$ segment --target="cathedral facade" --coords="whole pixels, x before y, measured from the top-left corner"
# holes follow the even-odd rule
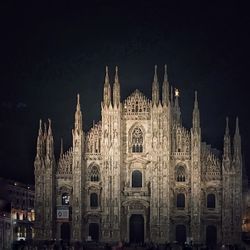
[[[59,160],[55,160],[51,122],[43,128],[41,120],[37,142],[37,153],[35,159],[35,236],[37,240],[66,239],[73,241],[93,240],[107,242],[123,240],[129,242],[136,243],[153,241],[160,243],[177,241],[181,242],[190,241],[194,243],[209,243],[228,244],[241,242],[243,177],[242,169],[241,140],[237,118],[233,138],[230,137],[227,118],[224,139],[223,154],[202,141],[197,93],[195,91],[191,130],[182,126],[178,89],[173,91],[169,84],[165,65],[164,79],[160,89],[156,66],[152,86],[152,101],[136,90],[122,102],[120,98],[120,85],[117,66],[112,87],[107,68],[103,88],[103,100],[101,104],[101,121],[95,124],[86,134],[83,130],[83,119],[78,95],[72,135],[72,147],[65,153],[62,148]]]

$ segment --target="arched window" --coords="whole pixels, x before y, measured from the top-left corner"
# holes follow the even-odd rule
[[[97,208],[98,206],[98,197],[97,193],[91,193],[90,198],[90,207],[93,208]]]
[[[63,193],[62,196],[62,205],[69,205],[70,199],[70,195],[67,193]]]
[[[179,193],[177,194],[177,198],[176,202],[177,208],[182,209],[186,208],[185,207],[185,195],[183,193]]]
[[[215,199],[215,195],[210,193],[210,194],[207,195],[207,208],[213,209],[213,207],[214,209],[216,204]]]
[[[176,170],[176,181],[179,182],[185,182],[186,179],[185,174],[185,168],[182,166],[178,166]]]
[[[142,187],[142,175],[141,171],[137,170],[134,170],[132,173],[132,187]]]
[[[91,180],[89,181],[98,182],[100,179],[100,174],[97,166],[92,166],[90,173],[89,179]]]
[[[143,152],[143,134],[141,129],[137,127],[133,130],[132,135],[132,152],[135,153],[139,153]]]

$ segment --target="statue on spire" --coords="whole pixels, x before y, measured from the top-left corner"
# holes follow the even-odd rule
[[[152,85],[152,99],[153,105],[158,105],[159,101],[159,86],[157,74],[157,65],[155,65],[154,79]]]
[[[164,68],[164,79],[162,87],[162,104],[164,105],[168,105],[169,99],[169,85],[167,71],[167,66],[165,63]]]
[[[103,101],[105,106],[109,106],[111,102],[111,89],[109,81],[109,79],[108,66],[106,66],[105,80],[104,85],[103,97]]]
[[[118,107],[120,103],[120,86],[118,74],[118,66],[116,66],[115,71],[115,79],[113,87],[113,101],[114,107]]]

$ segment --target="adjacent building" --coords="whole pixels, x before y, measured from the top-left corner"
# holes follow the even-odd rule
[[[191,130],[182,126],[181,110],[179,104],[179,91],[170,87],[166,67],[161,85],[158,79],[156,66],[152,84],[152,95],[151,100],[137,89],[122,102],[120,95],[120,84],[117,66],[112,87],[107,67],[103,89],[103,99],[101,103],[101,120],[86,133],[82,130],[84,121],[80,105],[80,95],[77,95],[77,102],[72,133],[72,147],[65,151],[62,147],[59,160],[54,157],[54,145],[51,121],[44,127],[40,124],[37,142],[37,151],[34,164],[35,168],[35,209],[36,213],[35,236],[37,240],[64,239],[79,241],[90,239],[107,242],[122,240],[136,243],[152,241],[161,243],[177,241],[181,242],[190,241],[194,243],[223,244],[232,244],[241,242],[244,183],[245,177],[242,164],[241,141],[238,118],[236,118],[235,126],[230,132],[227,117],[225,127],[223,152],[221,153],[202,140],[201,134],[200,115],[197,92],[194,93],[194,101]]]
[[[9,249],[12,242],[21,240],[28,241],[34,239],[34,222],[35,218],[34,205],[34,201],[35,193],[33,185],[28,185],[18,182],[11,180],[0,178],[0,184],[1,188],[0,195],[0,240],[2,249]]]

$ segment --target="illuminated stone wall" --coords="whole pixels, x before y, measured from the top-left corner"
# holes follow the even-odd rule
[[[87,240],[91,235],[94,240],[105,241],[116,241],[120,240],[133,241],[131,233],[135,217],[143,226],[140,233],[141,240],[145,242],[150,241],[158,242],[191,241],[195,243],[214,242],[220,244],[241,242],[242,210],[242,173],[241,144],[238,123],[237,119],[234,138],[232,144],[227,123],[224,139],[223,155],[202,140],[197,92],[195,94],[192,118],[192,129],[187,129],[182,124],[181,113],[179,104],[180,92],[169,87],[166,66],[162,86],[162,98],[160,98],[160,90],[156,66],[152,88],[152,101],[145,96],[137,89],[121,103],[120,96],[120,86],[117,67],[114,79],[114,83],[111,87],[107,68],[105,78],[101,111],[101,121],[97,123],[85,134],[82,128],[82,114],[80,106],[80,98],[78,94],[74,126],[72,147],[65,152],[62,147],[59,162],[55,163],[53,151],[53,140],[50,123],[48,129],[40,124],[35,165],[36,191],[36,235],[37,239],[65,238],[74,241]],[[44,229],[48,229],[49,234],[43,233]]]

